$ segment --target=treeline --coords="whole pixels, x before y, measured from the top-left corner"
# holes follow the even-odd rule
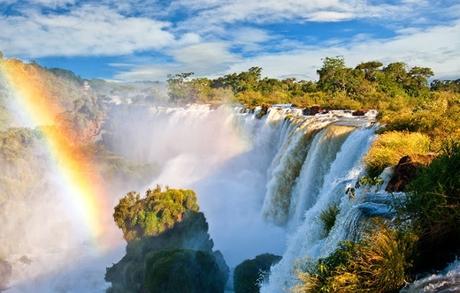
[[[428,79],[434,75],[431,68],[417,66],[410,68],[403,62],[391,63],[385,66],[379,61],[364,62],[353,68],[346,66],[345,61],[342,57],[326,57],[321,68],[317,70],[319,77],[318,81],[298,80],[294,78],[280,79],[262,77],[262,67],[252,67],[247,71],[229,74],[214,79],[202,78],[193,78],[193,73],[182,73],[169,76],[168,81],[170,100],[177,103],[202,102],[214,102],[231,101],[243,103],[247,106],[257,106],[263,104],[276,104],[289,103],[301,107],[319,105],[325,108],[340,108],[344,109],[357,108],[374,108],[379,109],[386,108],[385,102],[395,98],[427,98],[432,90],[460,92],[460,80],[448,81],[434,80],[429,87]]]

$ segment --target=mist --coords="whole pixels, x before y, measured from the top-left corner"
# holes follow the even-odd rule
[[[145,189],[159,184],[177,188],[190,188],[196,191],[200,207],[204,213],[209,224],[209,232],[215,243],[215,249],[221,250],[228,264],[233,267],[245,259],[264,252],[281,253],[284,247],[284,230],[267,223],[261,218],[261,208],[265,194],[267,170],[276,147],[274,143],[278,124],[271,125],[265,120],[256,119],[254,115],[238,113],[234,108],[227,106],[212,109],[207,105],[193,105],[186,107],[155,107],[147,108],[133,105],[114,108],[108,120],[107,143],[112,150],[135,161],[154,163],[160,166],[160,172]]]

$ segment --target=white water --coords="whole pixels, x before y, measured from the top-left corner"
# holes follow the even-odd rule
[[[306,210],[302,224],[288,238],[286,250],[281,261],[271,269],[270,282],[262,287],[262,292],[282,292],[295,284],[295,275],[296,263],[302,258],[308,258],[313,260],[326,255],[333,251],[341,240],[347,239],[348,235],[356,229],[354,221],[359,213],[358,209],[353,208],[357,203],[346,194],[347,187],[354,186],[358,176],[362,171],[361,159],[369,147],[374,135],[374,129],[358,129],[349,135],[341,147],[323,181],[323,185],[317,195],[313,194],[314,204]],[[340,210],[333,228],[326,237],[324,228],[318,217],[330,204],[340,204]],[[309,185],[305,181],[303,185]]]
[[[223,107],[213,110],[206,106],[198,105],[182,108],[143,107],[119,105],[112,108],[106,127],[106,143],[117,153],[134,161],[159,164],[161,171],[158,176],[151,181],[151,185],[158,184],[195,189],[198,195],[200,206],[209,223],[210,234],[215,243],[215,248],[222,251],[228,264],[233,267],[245,259],[267,252],[283,255],[283,259],[273,270],[269,283],[264,285],[263,292],[279,292],[295,283],[292,271],[299,257],[317,258],[333,250],[339,241],[351,237],[356,233],[362,213],[358,206],[366,201],[358,193],[356,200],[350,200],[345,193],[346,188],[353,185],[362,169],[361,160],[374,136],[372,128],[367,128],[372,118],[364,117],[358,118],[339,111],[312,117],[302,116],[296,109],[272,109],[263,119],[256,119],[254,114],[242,113],[237,109]],[[12,292],[34,292],[33,288],[50,292],[101,292],[106,286],[103,280],[104,269],[120,258],[120,249],[106,255],[93,255],[85,248],[84,239],[57,250],[52,256],[42,255],[41,259],[53,259],[52,265],[61,264],[50,270],[43,262],[45,278],[25,279],[12,288]],[[341,211],[335,226],[327,238],[317,217],[331,203],[340,204]],[[125,186],[125,190],[114,195],[114,199],[133,188],[143,192],[139,187]],[[42,240],[41,247],[56,240],[51,237]],[[22,269],[19,263],[15,270]]]
[[[405,288],[400,291],[403,293],[432,293],[436,292],[443,293],[449,293],[460,292],[460,261],[458,260],[451,264],[441,273],[432,275],[416,281],[412,284]]]

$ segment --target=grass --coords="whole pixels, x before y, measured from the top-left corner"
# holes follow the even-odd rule
[[[326,209],[322,211],[319,217],[319,218],[323,225],[327,235],[333,227],[336,221],[337,216],[340,211],[339,205],[335,204],[330,204]]]
[[[307,266],[306,270],[298,274],[299,284],[293,288],[293,292],[298,293],[321,292],[393,292],[403,287],[408,279],[408,271],[410,264],[408,257],[412,253],[413,245],[416,239],[412,233],[401,233],[382,222],[375,222],[375,227],[364,236],[363,240],[356,243],[346,241],[341,243],[338,249],[327,257]]]
[[[369,177],[376,177],[387,167],[396,165],[401,157],[408,155],[414,157],[427,154],[430,150],[430,139],[427,135],[417,132],[395,131],[389,131],[378,136],[378,137],[371,147],[364,159]]]

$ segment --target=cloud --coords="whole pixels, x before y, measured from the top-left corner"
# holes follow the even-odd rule
[[[418,7],[422,4],[415,2],[411,2],[391,4],[374,4],[370,1],[354,0],[325,0],[321,1],[317,0],[308,1],[302,0],[267,0],[263,1],[257,0],[226,0],[222,1],[204,0],[179,0],[172,6],[177,8],[181,7],[187,10],[195,11],[194,15],[184,21],[184,26],[191,27],[198,29],[208,29],[210,26],[203,26],[203,23],[218,25],[240,22],[270,23],[279,22],[287,20],[292,21],[302,21],[325,22],[348,20],[353,19],[383,17],[387,18],[402,17],[404,14],[415,11],[414,7]]]
[[[0,49],[10,55],[31,57],[56,56],[99,55],[116,55],[131,54],[135,52],[158,49],[170,44],[174,41],[174,36],[165,29],[171,24],[144,17],[132,17],[121,15],[117,11],[101,6],[86,5],[73,10],[67,14],[47,14],[37,11],[28,11],[21,15],[0,16]]]
[[[173,60],[172,62],[146,65],[144,60],[143,64],[133,64],[129,70],[114,75],[116,79],[131,81],[144,80],[165,80],[168,74],[184,72],[193,72],[198,76],[208,76],[223,72],[231,65],[241,60],[240,56],[231,52],[228,43],[224,42],[200,42],[202,43],[193,44],[167,50],[166,52]]]
[[[397,61],[403,61],[412,66],[427,66],[433,68],[437,78],[450,78],[458,76],[460,68],[460,32],[460,20],[450,25],[432,27],[428,29],[408,30],[392,38],[382,39],[357,38],[354,42],[347,45],[340,44],[327,47],[309,46],[276,54],[263,54],[232,65],[228,72],[246,70],[252,66],[263,66],[265,76],[284,77],[290,76],[302,78],[317,79],[316,71],[321,65],[321,59],[327,56],[335,56],[340,55],[344,56],[348,64],[352,66],[356,65],[360,62],[368,60],[380,60],[386,63]]]
[[[372,60],[380,60],[386,63],[398,61],[403,61],[412,66],[427,66],[433,68],[437,78],[449,78],[458,77],[460,62],[460,21],[458,21],[450,25],[432,27],[428,29],[404,30],[393,38],[379,39],[372,39],[366,36],[358,36],[345,45],[342,41],[325,47],[319,46],[298,46],[294,49],[284,51],[280,53],[262,53],[253,57],[244,58],[231,53],[227,43],[210,43],[194,45],[183,49],[176,49],[172,55],[175,61],[171,63],[158,65],[154,64],[138,66],[134,66],[126,72],[119,73],[116,78],[129,80],[150,79],[164,79],[168,73],[193,71],[200,75],[214,76],[227,73],[243,71],[253,66],[262,66],[264,75],[277,78],[295,77],[303,79],[317,79],[316,71],[321,65],[323,57],[343,55],[349,66],[354,66],[363,61]]]

